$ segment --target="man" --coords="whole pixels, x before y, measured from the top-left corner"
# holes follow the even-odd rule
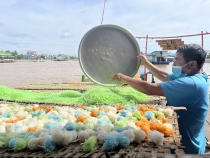
[[[172,68],[172,73],[170,74],[156,67],[147,60],[146,56],[142,53],[138,56],[141,60],[141,64],[143,64],[152,74],[163,82],[161,83],[151,83],[144,81],[134,79],[128,76],[124,75],[120,73],[111,76],[111,80],[114,81],[123,82],[129,85],[133,88],[148,95],[154,95],[165,96],[169,105],[174,106],[182,106],[186,107],[187,111],[179,111],[177,112],[180,117],[178,118],[179,128],[180,132],[182,136],[181,142],[186,148],[184,149],[186,154],[203,154],[205,150],[206,141],[204,128],[208,112],[209,100],[208,87],[209,83],[207,74],[203,74],[201,70],[205,61],[206,56],[206,52],[199,46],[195,44],[191,44],[189,45],[185,45],[179,48],[176,53],[174,62]]]

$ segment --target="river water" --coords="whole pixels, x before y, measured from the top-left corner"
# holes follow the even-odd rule
[[[70,60],[68,61],[46,61],[42,62],[24,61],[19,61],[11,63],[0,63],[0,85],[3,85],[11,87],[22,86],[26,86],[30,84],[45,84],[73,82],[80,82],[82,77],[83,73],[80,67],[79,62],[78,60]],[[169,72],[171,72],[172,63],[168,64],[170,65],[156,65],[156,66]],[[208,74],[210,74],[210,63],[205,63],[204,66],[204,71]],[[144,69],[144,67],[140,65],[140,69]],[[155,82],[160,82],[159,80],[155,79]],[[148,79],[149,81],[149,76]]]

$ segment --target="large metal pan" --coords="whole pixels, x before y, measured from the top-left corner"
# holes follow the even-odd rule
[[[130,77],[134,77],[138,70],[140,65],[140,61],[137,57],[140,53],[140,49],[135,37],[127,30],[122,27],[114,25],[101,25],[93,28],[86,33],[82,39],[80,43],[78,53],[79,61],[81,68],[86,76],[91,80],[96,83],[105,86],[116,86],[120,83],[114,83],[110,80],[110,76],[117,73],[122,73]]]

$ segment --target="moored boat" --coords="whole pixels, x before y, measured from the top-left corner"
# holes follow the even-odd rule
[[[2,59],[1,61],[0,59],[0,63],[8,63],[15,62],[15,60],[13,59]]]
[[[171,54],[170,52],[166,51],[155,51],[149,54],[147,54],[147,57],[149,61],[153,64],[170,64],[168,63],[173,62],[174,58]]]

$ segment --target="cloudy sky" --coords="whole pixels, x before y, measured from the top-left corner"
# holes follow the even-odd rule
[[[40,55],[41,53],[54,55],[62,53],[63,54],[77,56],[80,41],[87,31],[96,26],[101,24],[104,0],[0,0],[0,50],[5,51],[7,50],[12,51],[16,50],[20,54],[25,54],[28,50],[37,51]],[[182,35],[198,34],[202,31],[206,31],[210,32],[210,0],[178,0],[106,0],[105,10],[103,20],[103,24],[112,24],[121,26],[127,29],[135,36],[141,36],[145,37],[148,33],[149,37],[177,36]],[[201,44],[201,36],[182,38],[186,43],[194,43]],[[148,45],[148,52],[161,49],[155,41],[154,39],[150,39]],[[210,50],[210,35],[204,35],[204,49]],[[142,38],[137,40],[142,51],[145,51],[145,39]]]

